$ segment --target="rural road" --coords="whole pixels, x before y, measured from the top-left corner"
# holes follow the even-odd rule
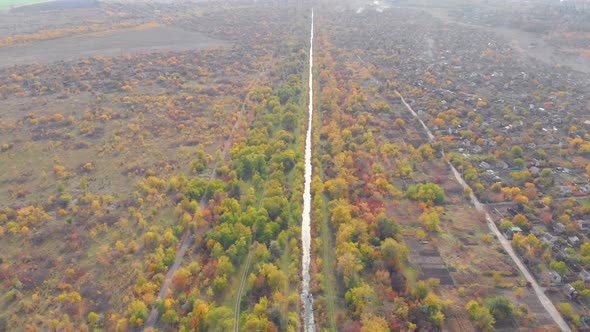
[[[477,211],[484,213],[489,229],[494,233],[502,246],[517,266],[527,281],[530,282],[535,293],[542,305],[562,331],[572,332],[570,328],[553,304],[545,294],[544,289],[540,286],[514,251],[510,243],[501,233],[495,224],[491,216],[471,191],[470,198],[472,203],[475,207]],[[435,138],[425,124],[397,90],[395,93],[401,100],[404,105],[421,124],[425,130],[431,142],[435,142]],[[449,161],[448,163],[457,181],[465,188],[469,187],[460,174]]]

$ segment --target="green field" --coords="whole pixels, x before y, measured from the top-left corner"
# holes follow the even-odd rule
[[[32,4],[36,3],[43,2],[42,0],[0,0],[0,10],[8,9],[9,8],[14,6],[18,6]]]

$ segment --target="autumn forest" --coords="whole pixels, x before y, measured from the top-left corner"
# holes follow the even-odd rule
[[[408,1],[293,1],[289,0],[117,1],[61,0],[0,10],[0,331],[492,331],[590,331],[585,317],[590,314],[590,97],[590,10],[542,1]],[[310,261],[304,262],[304,176],[310,169]],[[309,269],[309,289],[302,289],[302,272]],[[312,160],[305,162],[307,130]],[[303,303],[310,303],[311,327]]]

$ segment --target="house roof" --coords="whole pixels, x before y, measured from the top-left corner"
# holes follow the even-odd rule
[[[546,242],[551,243],[551,244],[557,240],[557,237],[556,237],[551,234],[547,232],[548,233],[545,233],[541,239],[542,241]]]

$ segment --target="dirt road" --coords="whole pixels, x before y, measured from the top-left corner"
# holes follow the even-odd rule
[[[168,272],[158,295],[157,300],[160,300],[164,298],[171,284],[172,279],[174,275],[179,268],[185,253],[190,243],[189,239],[191,234],[190,231],[186,231],[181,240],[180,246],[176,254],[175,262],[170,268]],[[146,329],[153,327],[158,317],[158,310],[154,307],[151,311],[145,326]]]
[[[494,223],[492,218],[479,201],[475,195],[471,191],[470,198],[477,211],[484,213],[489,229],[495,234],[503,248],[508,254],[521,272],[527,281],[530,282],[535,293],[542,305],[562,331],[572,332],[568,325],[553,304],[545,294],[544,289],[540,286],[514,251],[510,243],[501,233]],[[402,102],[405,106],[412,114],[421,123],[431,142],[435,142],[435,138],[428,128],[409,104],[407,104],[403,97],[399,92],[395,91],[396,95],[400,98]],[[453,165],[449,161],[449,165],[457,181],[461,184],[463,188],[468,188],[467,184]]]

